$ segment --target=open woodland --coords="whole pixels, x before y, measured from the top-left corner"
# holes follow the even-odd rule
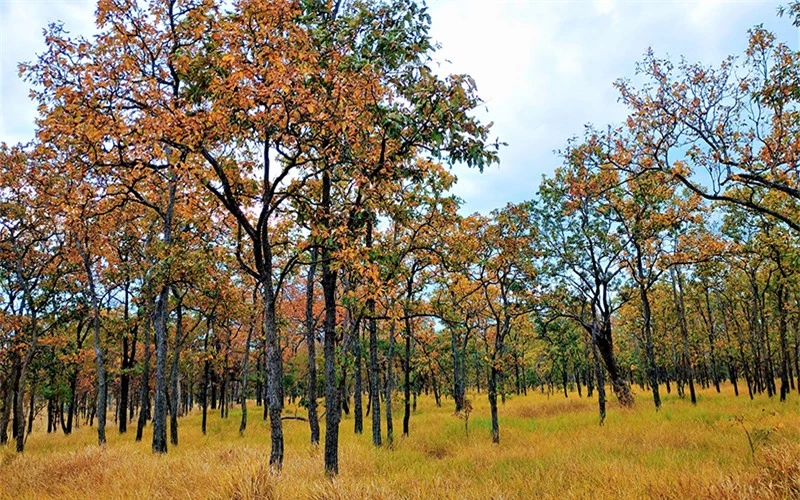
[[[459,170],[495,165],[505,144],[477,112],[485,105],[471,76],[441,74],[425,3],[414,0],[98,0],[96,36],[75,38],[59,23],[45,29],[46,51],[18,68],[39,107],[35,136],[26,144],[0,144],[0,497],[420,498],[643,497],[799,498],[800,482],[800,53],[759,25],[746,33],[747,49],[711,67],[647,52],[631,77],[614,83],[628,119],[587,128],[564,142],[560,161],[527,200],[486,213],[465,214],[454,188]],[[800,2],[779,8],[783,21],[800,27]]]

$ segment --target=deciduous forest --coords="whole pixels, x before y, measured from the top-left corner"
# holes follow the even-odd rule
[[[440,71],[426,5],[415,0],[99,0],[96,12],[97,34],[83,39],[58,22],[45,29],[46,50],[18,67],[38,107],[35,136],[27,143],[0,145],[0,497],[428,498],[641,497],[793,498],[800,490],[800,52],[758,24],[745,34],[747,49],[710,67],[650,51],[613,85],[628,115],[626,121],[589,126],[563,141],[560,159],[527,200],[486,213],[466,214],[453,189],[460,171],[495,166],[506,143],[478,113],[485,105],[471,76]],[[783,23],[800,25],[800,4],[780,8]]]

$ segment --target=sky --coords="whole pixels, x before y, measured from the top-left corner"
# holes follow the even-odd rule
[[[480,172],[457,166],[453,169],[459,180],[454,192],[466,201],[462,212],[485,212],[533,197],[542,176],[550,173],[561,163],[556,151],[565,147],[568,138],[580,135],[587,123],[602,127],[624,121],[626,111],[612,85],[617,78],[634,78],[635,64],[651,46],[658,56],[685,57],[688,61],[716,65],[729,54],[742,54],[747,44],[747,29],[761,23],[794,49],[800,51],[800,34],[787,19],[775,16],[780,2],[717,0],[678,1],[570,0],[427,0],[432,20],[431,36],[442,46],[435,57],[441,62],[440,73],[468,73],[476,80],[478,92],[487,106],[477,114],[482,120],[494,122],[493,134],[508,145],[500,151],[500,164]],[[28,97],[29,86],[17,77],[17,63],[34,59],[44,48],[42,29],[50,22],[62,21],[67,31],[77,36],[93,34],[95,0],[0,0],[0,140],[8,143],[27,142],[33,137],[36,108]]]

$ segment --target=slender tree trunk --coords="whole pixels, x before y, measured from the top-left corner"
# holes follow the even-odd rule
[[[104,354],[101,346],[100,331],[100,304],[95,282],[91,259],[88,252],[88,244],[86,245],[79,243],[78,246],[81,253],[88,282],[91,300],[93,340],[97,375],[97,392],[98,444],[104,446],[106,442],[105,428],[106,424],[106,410],[107,394],[106,375],[104,361]]]
[[[156,388],[153,418],[153,430],[152,449],[154,453],[167,453],[167,382],[168,330],[167,332],[169,283],[164,282],[161,286],[156,302],[154,317],[156,352]],[[168,248],[171,244],[173,212],[176,200],[177,174],[169,172],[169,194],[168,203],[163,222],[162,236],[164,245]]]
[[[324,468],[326,476],[331,477],[337,476],[339,471],[338,456],[338,446],[340,415],[338,397],[338,389],[336,365],[336,292],[337,272],[332,269],[332,250],[327,240],[321,250],[321,280],[325,311],[323,326],[324,336],[325,401],[326,407],[325,417],[326,423],[324,453]],[[325,169],[321,175],[322,192],[321,201],[322,217],[321,224],[324,230],[329,231],[333,229],[331,217],[331,200],[332,182],[329,170]],[[328,238],[329,234],[322,234],[323,238]]]
[[[360,322],[358,322],[355,327],[352,340],[354,359],[354,384],[353,395],[354,417],[354,430],[355,434],[363,434],[363,403],[362,399],[363,389],[362,369],[363,371],[362,352],[362,342]]]
[[[385,390],[385,407],[387,427],[387,441],[391,447],[393,444],[393,420],[392,409],[393,373],[393,359],[395,344],[395,322],[391,320],[389,328],[389,348],[387,354],[387,368]]]
[[[689,386],[691,402],[694,406],[697,402],[694,382],[694,374],[690,351],[688,328],[685,310],[684,293],[681,271],[672,266],[671,271],[673,279],[673,293],[678,317],[682,343],[682,359],[685,372],[685,376]]]
[[[310,435],[311,444],[319,445],[320,433],[317,406],[317,384],[316,361],[316,346],[315,321],[313,308],[314,304],[314,289],[318,250],[315,246],[311,252],[311,262],[308,269],[306,285],[305,326],[306,342],[308,353],[308,362],[307,366],[308,376],[307,391],[308,417],[311,437]]]
[[[227,415],[228,389],[229,367],[230,334],[228,330],[227,334],[228,338],[225,344],[225,349],[223,359],[223,364],[221,377],[219,378],[220,387],[219,396],[220,394],[219,405],[220,417],[224,419]]]
[[[499,445],[500,437],[497,401],[497,380],[498,372],[494,360],[490,360],[488,387],[488,398],[490,406],[491,422],[491,428],[492,442]]]
[[[369,343],[369,363],[370,403],[372,415],[372,440],[374,446],[380,446],[382,442],[380,399],[380,389],[378,359],[378,350],[377,327],[375,316],[375,300],[372,298],[367,299]],[[366,226],[366,235],[365,244],[367,248],[371,248],[372,244],[372,221],[368,218]]]
[[[137,423],[136,442],[140,442],[143,436],[143,431],[147,421],[149,413],[150,397],[149,383],[150,373],[151,349],[151,337],[152,317],[147,306],[145,308],[145,319],[144,356],[142,373],[139,391],[139,414]],[[146,302],[149,303],[150,299],[149,292],[146,292]]]
[[[647,372],[648,380],[652,390],[654,405],[657,411],[661,408],[661,398],[660,398],[654,347],[652,335],[652,321],[651,308],[647,288],[640,283],[639,288],[642,305],[642,313],[645,342],[645,349],[647,361]]]
[[[12,408],[14,403],[15,387],[18,382],[19,366],[19,357],[12,353],[12,368],[4,387],[2,412],[0,412],[0,446],[8,444],[8,426],[11,418]]]
[[[282,389],[282,357],[277,328],[274,291],[271,276],[267,276],[263,285],[265,304],[265,314],[268,351],[268,357],[267,361],[268,369],[267,403],[270,420],[271,448],[270,459],[270,466],[278,470],[282,468],[284,453],[284,442],[281,416],[283,404]],[[269,260],[271,270],[271,256]]]
[[[15,440],[17,454],[23,452],[25,443],[25,424],[23,402],[28,369],[37,349],[38,337],[38,317],[36,308],[33,303],[32,291],[29,286],[29,282],[22,275],[22,262],[18,258],[16,270],[17,279],[22,291],[23,304],[20,310],[28,310],[29,316],[30,342],[22,357],[14,357],[17,362],[16,377],[14,385],[13,408],[13,436]]]
[[[156,344],[156,389],[153,416],[153,432],[152,449],[154,453],[167,453],[167,416],[168,412],[167,399],[167,358],[168,354],[167,329],[167,304],[169,288],[163,285],[156,302],[154,319]]]
[[[787,313],[785,305],[785,288],[782,279],[776,289],[776,298],[779,321],[779,331],[781,371],[780,401],[785,401],[787,396],[790,391],[789,382],[789,352],[787,336]]]
[[[206,332],[204,337],[203,346],[204,359],[203,370],[202,393],[201,392],[202,404],[201,431],[205,436],[207,429],[207,424],[208,402],[210,378],[210,359],[208,349],[209,336],[211,335],[212,325],[211,317],[210,316],[206,318]]]
[[[239,434],[243,435],[247,425],[247,402],[246,404],[247,394],[248,365],[251,341],[254,328],[254,324],[257,319],[255,312],[254,313],[249,326],[245,344],[242,365],[241,394],[241,410],[242,412],[239,430]],[[257,296],[253,296],[253,306],[255,310],[256,304]]]
[[[170,414],[170,441],[173,446],[178,446],[178,414],[180,401],[179,384],[179,364],[180,350],[183,338],[182,311],[182,298],[179,298],[176,307],[176,329],[170,380],[171,381]]]
[[[709,288],[706,284],[704,287],[705,302],[708,326],[708,337],[710,353],[710,365],[711,377],[717,393],[720,393],[720,383],[717,366],[718,362],[716,356],[716,351],[715,347],[716,341],[716,326],[711,305]]]
[[[325,471],[328,476],[334,476],[338,474],[338,438],[340,414],[337,410],[339,406],[338,397],[338,384],[336,370],[336,340],[335,336],[336,314],[336,302],[335,295],[337,274],[330,266],[331,253],[326,245],[322,251],[322,286],[325,303],[324,340],[326,423],[324,459],[325,465]],[[324,190],[330,197],[330,180],[326,175],[328,187]],[[373,415],[379,411],[376,405],[373,409]],[[329,206],[329,202],[322,204]],[[324,179],[323,184],[327,184]]]
[[[464,360],[459,348],[458,335],[454,327],[451,331],[451,344],[453,360],[453,393],[456,413],[460,412],[464,407],[464,400],[465,396],[464,387]]]
[[[27,435],[31,434],[33,426],[33,421],[35,417],[35,401],[36,385],[32,383],[29,399],[29,404],[27,426]]]
[[[599,424],[602,426],[606,417],[606,403],[605,380],[605,374],[601,360],[601,356],[596,345],[592,345],[592,356],[594,363],[594,369],[596,381],[597,382],[596,387],[598,395]]]
[[[794,359],[795,373],[797,380],[796,387],[799,394],[800,394],[800,320],[795,320],[794,323],[793,333],[794,341]],[[796,300],[796,306],[800,305]]]
[[[619,402],[622,406],[629,407],[633,407],[634,401],[627,381],[621,372],[613,351],[613,346],[611,330],[611,322],[610,318],[604,318],[601,325],[594,321],[591,330],[593,343],[597,349],[599,355],[610,377],[612,386]],[[598,379],[598,390],[600,387],[600,382]]]
[[[131,350],[128,333],[129,315],[129,283],[126,281],[124,288],[124,309],[123,316],[125,327],[122,340],[122,358],[120,376],[119,406],[121,410],[121,418],[118,418],[118,425],[119,433],[123,434],[127,432],[127,410],[129,397],[130,375],[130,370],[132,367],[133,352],[135,351],[135,342]]]
[[[405,311],[405,350],[403,362],[404,380],[404,406],[403,429],[403,436],[409,436],[409,428],[411,408],[411,380],[410,376],[411,370],[411,352],[412,334],[411,323],[408,315],[408,311]]]

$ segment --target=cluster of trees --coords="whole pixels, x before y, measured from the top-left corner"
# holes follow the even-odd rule
[[[500,442],[498,399],[533,389],[596,394],[602,423],[608,384],[622,405],[633,406],[632,383],[649,389],[658,410],[662,386],[696,400],[695,384],[718,387],[728,379],[737,392],[786,396],[800,385],[800,322],[798,184],[800,56],[762,29],[753,29],[745,57],[710,68],[645,57],[637,83],[617,83],[631,115],[622,127],[588,131],[565,148],[563,165],[543,181],[536,198],[482,215],[461,215],[448,164],[481,168],[496,161],[499,145],[472,112],[481,102],[468,75],[437,75],[427,12],[413,0],[241,0],[231,3],[212,0],[99,0],[96,37],[71,39],[59,24],[46,30],[47,51],[21,69],[41,107],[35,141],[0,150],[0,443],[13,438],[20,453],[37,415],[46,415],[47,431],[69,433],[79,425],[96,425],[101,446],[111,419],[122,434],[136,420],[136,440],[151,421],[154,453],[178,444],[179,416],[199,406],[204,433],[210,409],[226,418],[230,405],[241,405],[240,433],[246,432],[249,398],[270,422],[272,467],[280,469],[284,456],[283,421],[286,401],[304,405],[312,443],[319,443],[323,419],[325,473],[338,473],[338,435],[342,413],[351,414],[355,433],[362,433],[368,417],[375,446],[393,442],[393,402],[402,404],[402,433],[407,436],[418,393],[432,393],[438,405],[451,396],[457,412],[469,412],[468,388],[489,395],[493,442]]]

